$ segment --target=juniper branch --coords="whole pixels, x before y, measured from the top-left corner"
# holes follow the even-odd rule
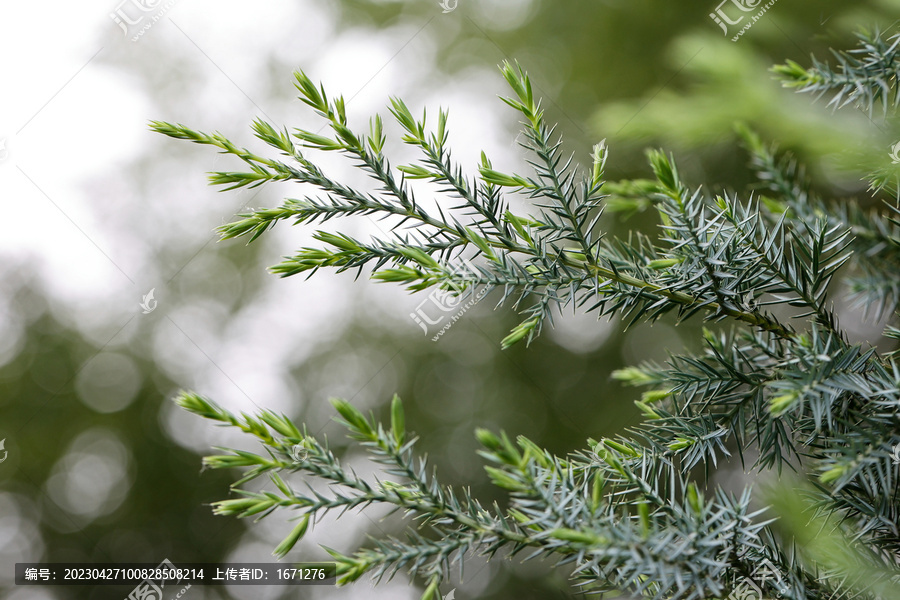
[[[581,175],[562,151],[523,70],[506,63],[501,69],[515,96],[503,100],[522,115],[534,175],[505,174],[483,155],[477,179],[452,162],[447,144],[448,113],[440,109],[435,133],[399,99],[392,99],[390,112],[424,159],[393,170],[383,153],[387,138],[380,117],[372,118],[368,136],[350,129],[343,98],[332,99],[301,72],[296,75],[301,97],[330,126],[331,138],[299,129],[293,135],[258,120],[253,126],[256,136],[287,159],[264,158],[223,138],[162,122],[152,124],[161,133],[217,148],[248,163],[250,171],[213,173],[212,183],[230,188],[287,180],[312,185],[320,195],[248,212],[220,230],[221,236],[257,238],[280,221],[315,222],[361,214],[395,219],[390,236],[363,242],[344,234],[315,233],[321,248],[304,248],[272,270],[283,275],[370,267],[374,280],[404,284],[413,292],[435,287],[471,290],[475,285],[500,290],[526,318],[503,340],[503,347],[536,336],[553,309],[572,303],[596,314],[651,321],[667,314],[733,323],[734,332],[706,332],[703,352],[673,355],[666,365],[646,364],[617,371],[620,382],[650,387],[637,403],[646,421],[617,439],[589,440],[587,450],[557,457],[528,440],[479,430],[488,479],[509,494],[508,506],[485,508],[469,492],[446,487],[416,454],[399,399],[392,400],[390,428],[339,400],[334,405],[351,435],[390,479],[360,477],[338,459],[326,444],[274,413],[237,416],[192,393],[178,397],[183,409],[255,436],[267,452],[234,451],[204,459],[209,468],[244,468],[233,497],[213,504],[216,513],[263,517],[276,510],[294,510],[300,520],[274,553],[284,557],[322,514],[381,505],[401,512],[420,526],[403,541],[387,535],[348,555],[329,548],[344,584],[369,574],[380,580],[404,569],[425,581],[424,600],[435,600],[450,567],[475,552],[491,556],[498,552],[555,558],[585,591],[623,593],[655,600],[726,598],[752,583],[760,590],[795,600],[886,599],[897,582],[900,520],[894,458],[900,443],[900,370],[891,357],[847,340],[828,304],[830,282],[851,258],[870,275],[854,284],[869,297],[896,297],[897,223],[881,213],[832,207],[810,192],[797,165],[744,132],[760,180],[775,197],[747,202],[732,194],[710,197],[682,181],[671,155],[649,153],[655,179],[605,185],[606,144],[595,146],[590,172]],[[752,510],[750,489],[735,497],[710,484],[707,477],[734,449],[757,454],[754,469],[791,467],[817,478],[810,496],[815,511],[832,514],[828,553],[809,553],[805,529],[793,532],[798,547],[779,537],[764,510]],[[839,56],[841,73],[819,63],[807,72],[792,64],[778,70],[805,91],[837,91],[832,104],[898,102],[892,72],[897,39],[875,35],[857,52]],[[654,207],[659,211],[663,234],[657,239],[635,233],[625,240],[610,238],[598,227],[601,211],[609,208]],[[346,154],[377,183],[369,193],[334,182],[297,148]],[[405,179],[426,179],[459,205],[429,214],[417,202]],[[328,483],[329,492],[299,492],[286,482],[291,474]],[[537,215],[519,216],[508,210],[507,193],[532,199]],[[462,275],[450,265],[466,252],[479,263]],[[237,487],[264,475],[274,488],[251,492]],[[766,311],[771,305],[797,310],[789,322]]]

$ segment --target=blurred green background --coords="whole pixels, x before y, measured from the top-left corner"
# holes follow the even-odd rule
[[[772,64],[850,46],[857,26],[891,26],[900,6],[896,0],[794,2],[781,0],[735,44],[710,19],[716,0],[673,3],[643,0],[463,0],[445,14],[437,2],[340,0],[257,5],[179,1],[135,43],[107,15],[121,7],[92,2],[78,9],[93,25],[70,33],[84,43],[76,63],[102,48],[85,68],[134,93],[124,117],[89,124],[113,156],[126,136],[129,149],[105,162],[78,147],[77,80],[19,132],[15,165],[0,165],[0,183],[9,212],[38,187],[57,210],[39,196],[33,220],[8,219],[7,227],[38,234],[48,218],[83,232],[82,247],[56,249],[48,242],[3,247],[0,268],[0,433],[9,456],[0,467],[0,596],[19,599],[126,597],[120,588],[16,588],[11,582],[13,562],[268,561],[287,524],[277,516],[255,523],[213,517],[206,503],[223,498],[237,474],[200,472],[200,458],[212,445],[241,446],[249,441],[175,411],[169,399],[180,388],[190,388],[236,409],[272,408],[326,433],[335,449],[346,447],[326,400],[337,395],[383,415],[393,392],[405,399],[408,421],[445,483],[470,485],[476,497],[499,498],[485,483],[472,431],[481,426],[528,436],[558,454],[580,449],[587,438],[616,434],[637,420],[634,391],[609,380],[613,369],[698,345],[697,323],[630,327],[568,312],[537,343],[501,352],[498,343],[519,318],[489,295],[435,343],[408,316],[423,299],[346,275],[276,281],[263,268],[309,240],[310,227],[285,228],[247,248],[239,242],[214,243],[212,229],[244,206],[266,206],[306,192],[289,186],[220,194],[204,186],[203,171],[240,167],[204,150],[147,133],[147,119],[165,119],[223,133],[251,145],[248,124],[259,114],[280,125],[311,127],[313,116],[292,96],[291,71],[299,67],[349,99],[350,118],[361,127],[396,94],[415,108],[449,106],[454,152],[470,167],[484,148],[501,168],[525,170],[523,152],[514,144],[517,117],[494,97],[505,91],[495,65],[513,58],[528,70],[569,150],[585,163],[592,145],[605,137],[611,146],[610,179],[648,176],[643,149],[660,146],[672,151],[689,182],[744,193],[751,178],[732,128],[740,120],[795,153],[807,164],[819,190],[833,198],[867,195],[848,148],[887,152],[893,141],[887,124],[854,110],[834,113],[821,102],[782,89],[767,70]],[[575,596],[562,573],[509,561],[472,560],[463,582],[453,580],[457,598],[534,600]],[[222,598],[417,598],[421,590],[401,577],[374,589],[367,581],[345,589],[193,588],[190,600]],[[354,514],[321,524],[288,560],[322,560],[318,542],[349,551],[370,535],[399,531],[397,518]],[[45,82],[28,116],[73,72],[34,67],[34,78]],[[92,163],[91,175],[57,184],[54,161]],[[606,217],[610,235],[656,227],[650,214],[624,222]],[[854,335],[869,336],[874,326],[847,314],[844,321]],[[357,179],[349,164],[324,162],[338,178]],[[105,107],[104,87],[86,88],[86,100]],[[158,307],[146,315],[138,304],[152,287]],[[364,218],[351,233],[379,233]],[[56,107],[62,127],[40,123]],[[394,164],[405,157],[394,128]],[[91,253],[103,268],[81,262],[79,253]],[[37,25],[20,21],[19,41]],[[356,450],[346,458],[365,470]],[[64,200],[76,188],[80,203]]]

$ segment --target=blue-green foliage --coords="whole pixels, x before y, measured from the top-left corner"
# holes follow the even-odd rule
[[[646,423],[616,440],[588,441],[588,447],[567,457],[555,457],[529,440],[478,430],[488,477],[509,494],[508,506],[484,506],[466,490],[443,486],[415,451],[416,437],[407,431],[401,401],[394,398],[389,428],[342,400],[334,403],[344,425],[390,478],[367,479],[346,468],[324,443],[287,419],[270,413],[236,416],[189,392],[176,400],[186,410],[245,431],[265,445],[265,454],[237,451],[205,458],[208,467],[249,469],[239,484],[266,475],[272,491],[246,492],[213,505],[218,514],[262,517],[277,509],[296,511],[298,523],[275,552],[282,557],[324,513],[384,504],[405,513],[415,526],[406,540],[380,539],[348,555],[330,548],[344,584],[369,574],[380,580],[402,569],[426,581],[423,599],[436,599],[452,565],[473,552],[556,557],[584,591],[622,593],[656,599],[726,598],[753,587],[767,597],[810,599],[895,596],[900,550],[900,497],[894,448],[900,444],[900,373],[892,357],[848,340],[832,308],[833,278],[841,268],[850,275],[850,292],[880,315],[897,311],[900,238],[891,210],[868,212],[852,205],[835,206],[811,193],[798,164],[741,128],[762,193],[756,196],[712,195],[681,180],[673,158],[655,150],[648,155],[655,179],[605,185],[606,144],[597,144],[585,174],[564,157],[524,71],[507,63],[501,69],[514,94],[503,100],[521,114],[533,174],[502,174],[483,156],[477,177],[453,163],[447,144],[448,114],[440,110],[434,132],[399,99],[391,100],[390,112],[404,132],[403,141],[423,152],[419,163],[392,168],[384,154],[385,134],[381,117],[372,118],[368,134],[356,133],[348,123],[342,98],[333,99],[301,72],[296,75],[301,98],[332,128],[329,136],[254,122],[255,135],[281,154],[265,158],[215,136],[161,121],[152,125],[160,133],[216,147],[247,162],[250,171],[213,173],[212,182],[230,189],[284,180],[313,184],[322,194],[247,213],[219,230],[223,238],[256,238],[281,221],[316,222],[362,214],[393,219],[392,235],[367,241],[322,231],[313,236],[319,245],[303,248],[271,269],[282,277],[325,269],[368,271],[373,279],[405,285],[412,291],[442,287],[465,295],[485,286],[524,315],[502,346],[533,340],[553,311],[571,303],[598,316],[617,316],[628,322],[651,321],[666,314],[734,324],[730,334],[705,331],[703,352],[674,356],[665,365],[643,364],[616,372],[619,381],[650,388],[638,403]],[[777,69],[789,84],[817,93],[835,92],[833,104],[893,108],[897,103],[896,39],[872,35],[858,51],[839,54],[837,72],[821,62],[806,70],[793,63]],[[755,508],[750,489],[735,497],[709,483],[711,472],[736,448],[758,470],[796,469],[814,482],[802,492],[812,522],[826,532],[819,552],[806,551],[803,532],[776,528],[773,512]],[[606,206],[621,211],[656,208],[661,222],[660,237],[607,238],[598,223]],[[345,154],[379,183],[376,192],[363,192],[332,180],[307,157],[305,148]],[[451,209],[425,210],[407,184],[409,178],[426,180],[456,203]],[[297,473],[330,483],[330,493],[292,489],[279,473]],[[506,194],[520,194],[532,201],[533,215],[511,212]],[[463,274],[453,265],[463,257],[478,265]],[[874,176],[876,190],[889,187],[890,178]]]

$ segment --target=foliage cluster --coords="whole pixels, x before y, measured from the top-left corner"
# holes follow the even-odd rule
[[[425,581],[424,600],[435,600],[452,566],[474,552],[556,557],[584,592],[620,592],[655,599],[727,598],[752,586],[766,596],[802,599],[896,596],[900,547],[900,489],[894,451],[900,442],[900,371],[891,354],[848,340],[831,305],[832,279],[842,269],[851,294],[874,315],[894,314],[897,308],[900,226],[894,206],[870,212],[853,205],[835,206],[812,193],[798,164],[747,129],[740,129],[760,185],[755,196],[714,195],[681,179],[673,157],[657,150],[648,153],[654,179],[606,183],[607,145],[597,144],[583,173],[564,154],[526,75],[518,66],[505,63],[501,70],[514,94],[503,100],[521,115],[532,174],[501,173],[484,154],[476,176],[467,175],[448,149],[448,112],[440,110],[433,130],[398,98],[389,107],[407,143],[422,152],[420,162],[393,168],[384,154],[387,133],[378,115],[363,134],[350,128],[343,98],[332,98],[301,71],[295,75],[300,98],[324,120],[331,133],[281,129],[259,119],[252,125],[257,138],[278,152],[278,158],[261,157],[222,136],[158,121],[152,128],[168,136],[212,146],[245,162],[250,170],[212,173],[211,183],[230,189],[286,180],[315,186],[318,193],[247,213],[220,229],[221,237],[254,240],[283,220],[306,224],[365,214],[391,222],[391,235],[370,240],[321,231],[312,236],[320,245],[301,249],[271,269],[283,277],[325,269],[368,271],[374,280],[404,285],[413,292],[436,287],[469,295],[485,288],[522,314],[522,321],[502,342],[503,347],[533,340],[559,309],[572,304],[599,317],[615,316],[630,324],[672,315],[732,325],[704,331],[704,351],[672,356],[666,365],[644,363],[615,373],[620,382],[650,388],[637,403],[646,418],[644,424],[615,439],[589,440],[586,449],[557,457],[525,438],[478,430],[488,477],[509,494],[509,504],[484,506],[466,490],[443,485],[415,452],[416,437],[407,431],[401,401],[394,397],[389,427],[342,400],[333,403],[349,433],[384,470],[387,478],[365,479],[343,464],[324,442],[279,414],[235,415],[196,394],[184,393],[176,401],[188,411],[255,436],[265,448],[264,454],[236,450],[204,459],[209,468],[246,468],[234,498],[214,503],[216,514],[262,517],[278,509],[296,511],[299,522],[274,553],[282,558],[323,514],[384,504],[410,517],[408,539],[383,538],[349,554],[328,548],[344,584],[368,574],[380,579],[404,570]],[[786,85],[833,97],[832,105],[891,110],[898,104],[896,51],[900,38],[864,34],[861,48],[839,55],[836,69],[818,61],[808,70],[793,62],[775,69]],[[732,495],[711,480],[716,467],[736,450],[757,470],[797,469],[812,481],[800,490],[805,525],[789,529],[773,510],[756,509],[750,489]],[[612,239],[601,230],[601,213],[653,207],[660,217],[659,237],[634,232],[626,239]],[[331,179],[308,155],[308,150],[343,153],[378,183],[375,191],[363,191]],[[429,182],[447,201],[427,210],[407,183],[411,178]],[[296,473],[329,483],[331,492],[295,490],[281,473]],[[508,194],[518,194],[532,202],[533,214],[515,214]],[[871,175],[875,191],[897,189],[884,169]],[[239,487],[262,476],[272,487],[254,493]],[[817,550],[812,548],[809,526],[821,529]],[[900,330],[888,326],[884,336],[900,339]],[[476,267],[460,270],[461,257]]]

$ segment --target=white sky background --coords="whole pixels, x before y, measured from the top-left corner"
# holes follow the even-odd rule
[[[282,282],[269,277],[257,300],[230,319],[223,318],[243,284],[241,275],[210,241],[213,229],[254,196],[254,191],[219,193],[205,185],[205,171],[240,168],[238,161],[219,157],[210,149],[168,139],[147,131],[151,118],[181,122],[205,130],[221,130],[240,143],[250,143],[249,123],[263,112],[277,125],[317,127],[293,93],[290,69],[301,67],[315,80],[322,80],[331,95],[345,94],[352,122],[361,130],[375,111],[388,118],[386,107],[390,95],[403,96],[415,113],[426,105],[434,116],[438,106],[451,107],[451,136],[455,158],[472,167],[483,149],[502,167],[512,167],[518,153],[509,140],[515,117],[495,96],[506,91],[497,71],[473,68],[453,80],[436,76],[432,62],[439,48],[440,28],[456,31],[465,15],[498,28],[517,26],[528,18],[532,2],[483,1],[444,15],[435,0],[433,19],[379,30],[369,26],[338,32],[333,7],[327,2],[277,0],[260,4],[210,0],[145,1],[145,5],[172,7],[135,43],[109,18],[119,5],[129,15],[139,14],[131,2],[4,2],[0,8],[0,208],[5,226],[0,241],[0,273],[4,263],[27,261],[49,292],[51,311],[105,349],[100,359],[80,376],[75,388],[86,398],[107,383],[120,393],[84,401],[100,413],[122,410],[137,388],[129,356],[151,353],[170,377],[186,388],[198,389],[231,408],[285,410],[304,399],[287,376],[286,365],[340,334],[358,294],[373,302],[373,317],[416,330],[408,315],[419,301],[393,286],[365,287],[348,276]],[[204,452],[211,445],[231,443],[222,429],[200,428],[199,420],[173,410],[161,416],[175,441]],[[17,316],[6,311],[0,275],[0,365],[13,357],[23,332]],[[419,597],[402,579],[375,592],[366,583],[339,591],[321,590],[323,598]],[[264,267],[307,241],[309,229],[281,227],[266,248]],[[24,516],[1,532],[20,540],[16,558],[40,559],[41,543],[33,535],[34,523]],[[265,560],[285,530],[273,523],[250,533],[245,559]],[[126,454],[99,470],[106,474],[92,488],[120,490],[130,476]],[[81,517],[89,520],[128,499],[97,496]],[[81,484],[57,478],[49,492],[65,508],[68,490]],[[206,278],[216,293],[191,298],[191,282]],[[145,316],[138,303],[154,287],[158,309]],[[350,524],[343,529],[327,526],[332,535],[348,542],[359,537]],[[286,191],[262,193],[252,205],[275,204]],[[359,181],[359,174],[344,166],[333,172],[339,180]],[[187,87],[165,85],[171,73],[191,76]],[[347,390],[368,379],[368,365],[360,365]],[[86,461],[92,456],[87,445],[65,459]],[[361,221],[355,235],[379,233],[374,224]],[[181,248],[174,263],[159,264],[159,255]],[[118,448],[114,435],[103,443]],[[358,402],[368,401],[361,387]],[[0,564],[13,556],[0,553]]]

